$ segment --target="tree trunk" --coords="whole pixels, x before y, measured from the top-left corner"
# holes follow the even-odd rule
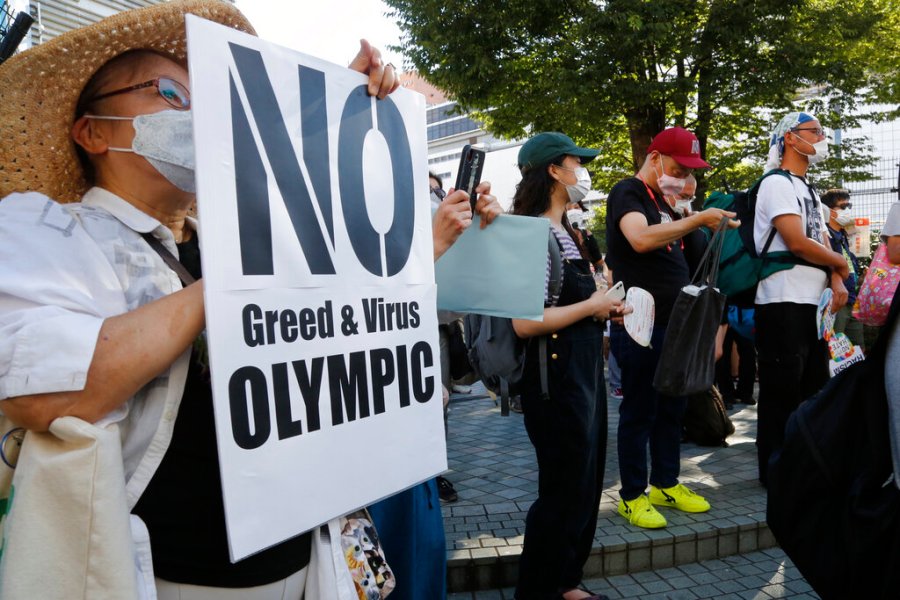
[[[633,167],[635,171],[639,170],[645,160],[647,149],[651,142],[653,137],[665,128],[665,109],[661,106],[641,106],[628,111],[626,115],[632,152]]]
[[[713,117],[712,96],[712,68],[702,67],[698,70],[697,101],[697,120],[694,132],[698,139],[702,157],[707,160],[707,149],[711,123]],[[706,169],[694,171],[697,182],[696,197],[701,200],[705,198],[708,186]]]

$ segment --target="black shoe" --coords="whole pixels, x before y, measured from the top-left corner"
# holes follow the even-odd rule
[[[443,477],[439,476],[437,478],[437,484],[440,500],[450,503],[458,501],[458,494],[450,481]]]
[[[750,394],[745,396],[741,395],[737,395],[736,402],[748,405],[749,406],[756,405],[757,401],[754,399],[752,394]]]

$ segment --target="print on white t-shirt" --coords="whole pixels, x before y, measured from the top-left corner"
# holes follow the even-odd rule
[[[787,214],[795,214],[801,217],[802,225],[807,237],[824,245],[824,225],[819,198],[803,178],[791,175],[790,179],[780,175],[772,175],[763,180],[758,191],[754,227],[754,240],[757,251],[761,252],[772,228],[772,222],[776,217]],[[756,296],[756,304],[787,302],[817,305],[820,295],[825,288],[828,280],[824,272],[820,269],[803,265],[797,265],[792,268],[774,273],[760,282]],[[787,251],[787,247],[781,235],[776,232],[768,252]]]

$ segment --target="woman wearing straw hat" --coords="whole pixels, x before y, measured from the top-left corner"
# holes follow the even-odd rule
[[[195,223],[185,217],[194,200],[193,181],[130,151],[137,131],[131,118],[141,115],[142,127],[164,135],[168,126],[153,115],[185,116],[190,109],[183,15],[191,13],[253,34],[253,28],[236,8],[219,0],[176,0],[153,7],[122,13],[17,55],[0,66],[0,137],[0,274],[0,410],[17,425],[44,432],[57,417],[70,415],[98,425],[117,424],[121,434],[127,508],[142,519],[149,531],[159,598],[302,598],[310,547],[309,535],[299,536],[232,565],[227,549],[209,381],[196,342],[205,326],[202,282],[181,285],[201,275]],[[379,52],[364,42],[350,68],[369,74],[369,92],[382,98],[400,85],[393,67],[382,63]],[[151,245],[155,240],[180,259],[170,268]],[[184,267],[189,274],[175,275],[174,268]]]

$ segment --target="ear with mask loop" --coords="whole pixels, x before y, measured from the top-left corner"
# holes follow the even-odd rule
[[[187,193],[196,193],[195,172],[195,160],[191,111],[173,109],[131,117],[125,117],[87,114],[83,116],[91,119],[121,121],[132,121],[135,133],[131,148],[108,147],[109,151],[132,152],[143,157],[173,185]]]

